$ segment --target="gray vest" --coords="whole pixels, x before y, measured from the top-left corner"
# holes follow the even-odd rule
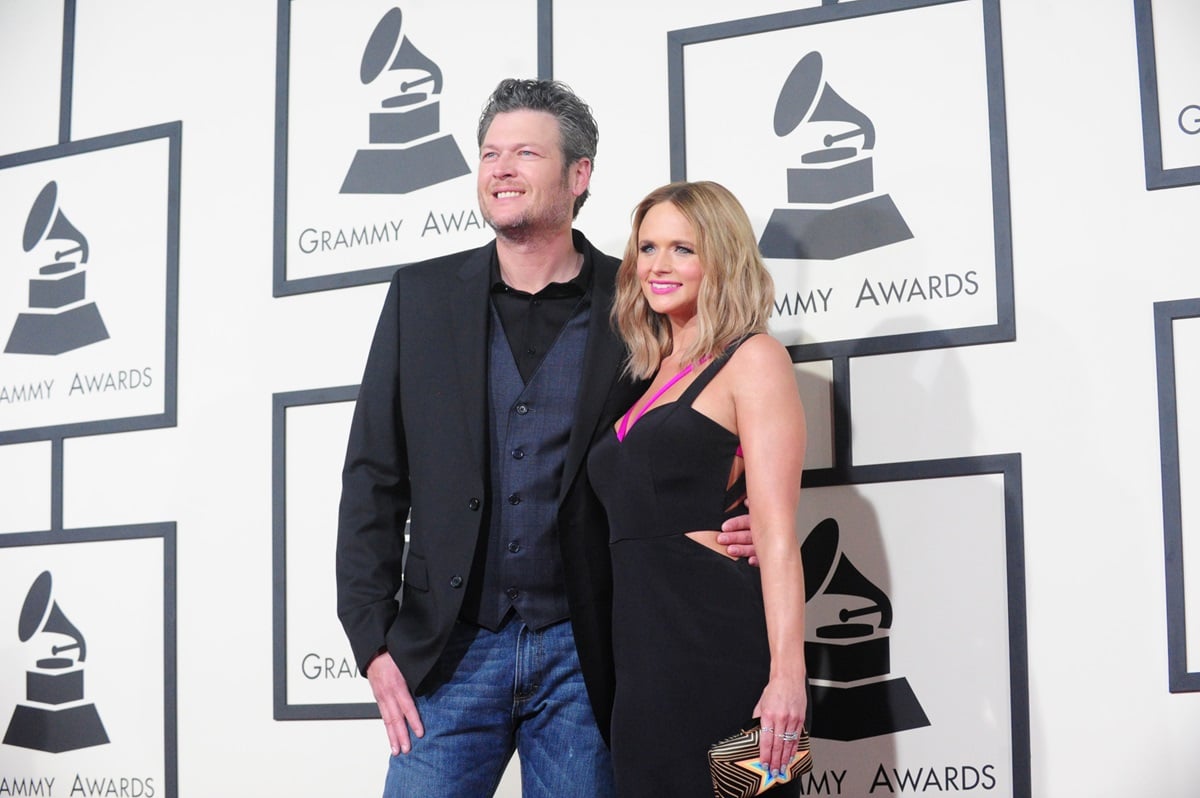
[[[570,432],[574,420],[587,337],[591,298],[586,296],[543,359],[527,385],[522,381],[496,310],[491,309],[488,374],[489,395],[491,499],[487,542],[476,555],[486,555],[478,596],[479,608],[476,620],[481,626],[497,630],[511,607],[530,628],[539,629],[568,617],[564,570],[557,533],[558,496]]]

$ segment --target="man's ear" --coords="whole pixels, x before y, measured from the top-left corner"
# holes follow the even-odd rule
[[[590,158],[582,157],[569,166],[569,175],[573,194],[577,197],[583,194],[589,187],[592,168],[592,162]]]

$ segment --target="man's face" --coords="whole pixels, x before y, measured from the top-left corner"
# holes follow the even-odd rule
[[[574,199],[586,189],[590,175],[590,161],[582,159],[564,170],[558,122],[552,114],[540,111],[520,110],[496,115],[486,133],[481,147],[478,180],[479,205],[485,220],[501,237],[520,238],[533,234],[571,229]]]

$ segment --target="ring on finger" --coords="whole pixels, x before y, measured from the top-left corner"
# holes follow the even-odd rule
[[[799,740],[799,732],[793,731],[787,731],[780,733],[776,733],[776,736],[786,742],[795,742]]]

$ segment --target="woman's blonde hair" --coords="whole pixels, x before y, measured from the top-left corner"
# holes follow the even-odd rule
[[[737,198],[725,187],[712,181],[675,182],[655,189],[636,206],[632,215],[632,229],[618,273],[615,302],[611,313],[613,325],[630,350],[626,370],[637,379],[654,375],[664,357],[672,352],[673,346],[669,321],[649,308],[637,276],[640,227],[650,209],[661,203],[670,203],[686,218],[695,233],[696,253],[704,269],[697,301],[698,335],[692,344],[677,354],[681,365],[716,356],[741,337],[766,330],[774,292],[773,281],[762,260],[748,216]]]

